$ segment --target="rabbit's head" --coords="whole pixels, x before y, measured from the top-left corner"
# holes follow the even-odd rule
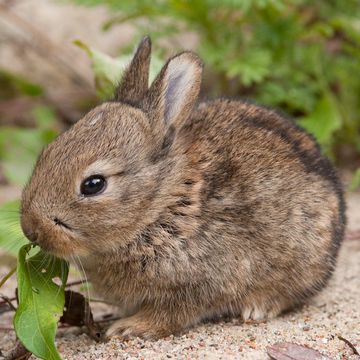
[[[32,241],[38,244],[45,250],[58,256],[68,258],[73,255],[86,256],[94,253],[111,251],[127,244],[128,240],[156,216],[163,202],[166,202],[166,184],[171,176],[175,176],[167,164],[172,161],[170,155],[178,130],[189,116],[197,100],[201,83],[202,63],[196,55],[190,52],[184,52],[168,60],[149,89],[148,83],[151,47],[150,38],[145,38],[139,45],[131,62],[125,71],[113,101],[104,103],[91,111],[44,149],[38,160],[30,180],[23,192],[21,214],[21,222],[24,233]]]

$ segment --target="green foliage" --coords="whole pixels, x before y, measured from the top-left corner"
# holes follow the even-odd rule
[[[211,85],[211,94],[250,97],[262,103],[282,109],[294,116],[301,119],[301,123],[316,136],[320,143],[329,154],[335,154],[338,147],[344,144],[350,145],[356,153],[360,153],[360,138],[358,130],[360,126],[360,83],[356,75],[360,72],[360,8],[357,0],[312,1],[308,0],[228,0],[224,1],[206,0],[191,1],[187,0],[172,0],[168,1],[156,0],[123,1],[111,0],[72,0],[78,4],[89,5],[106,4],[114,15],[104,25],[104,30],[118,23],[129,22],[135,24],[141,34],[149,33],[154,38],[165,38],[179,50],[188,46],[177,41],[176,35],[192,31],[198,38],[198,46],[196,50],[205,61],[214,81]]]
[[[68,265],[65,261],[55,258],[40,251],[29,258],[27,257],[32,245],[27,244],[20,249],[18,257],[17,272],[18,292],[19,304],[14,319],[14,325],[17,336],[26,348],[40,358],[48,360],[57,360],[61,358],[57,351],[54,343],[58,321],[62,315],[65,302],[65,295],[64,291],[68,273]],[[61,286],[57,285],[54,281],[55,277],[61,280]]]
[[[33,113],[37,126],[32,128],[2,127],[0,133],[0,159],[5,177],[12,183],[23,186],[29,178],[37,157],[43,147],[51,141],[57,134],[55,115],[51,109],[46,107],[39,107],[34,109]]]
[[[314,109],[312,113],[306,117],[300,120],[300,124],[312,134],[316,135],[317,139],[323,146],[323,148],[329,152],[332,148],[330,146],[333,140],[333,135],[336,131],[340,129],[341,125],[341,118],[340,114],[336,105],[336,101],[329,95],[319,100]]]
[[[0,85],[1,83],[0,92],[0,98],[5,99],[12,98],[19,95],[32,96],[40,96],[43,92],[41,87],[36,84],[34,84],[26,79],[20,76],[12,74],[3,70],[0,70]]]
[[[355,190],[359,188],[360,188],[360,168],[358,169],[357,170],[354,175],[350,186],[350,190]]]
[[[118,83],[126,66],[130,61],[132,57],[131,53],[123,55],[115,59],[92,48],[91,48],[80,40],[76,40],[74,44],[85,50],[92,62],[92,66],[94,74],[96,89],[99,96],[104,99],[108,99],[112,97],[114,92],[114,88]],[[156,56],[152,56],[150,68],[150,81],[152,81],[163,65],[160,59]]]
[[[0,206],[0,248],[11,254],[16,255],[21,247],[28,242],[25,238],[23,234],[20,226],[19,217],[19,211],[20,201],[11,201]]]

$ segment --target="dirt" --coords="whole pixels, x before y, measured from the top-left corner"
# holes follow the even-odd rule
[[[360,351],[360,237],[349,237],[342,246],[336,271],[327,288],[318,296],[310,300],[307,305],[269,321],[261,323],[243,323],[236,318],[228,322],[209,323],[198,326],[179,336],[173,336],[157,341],[146,341],[139,339],[123,341],[119,338],[114,338],[105,343],[97,343],[85,334],[82,329],[74,328],[60,329],[56,340],[62,359],[199,359],[268,359],[266,347],[277,342],[287,341],[309,346],[334,359],[360,359],[346,343],[338,338],[338,335],[348,340]],[[10,330],[12,313],[0,314],[0,347],[5,355],[13,346],[15,338],[14,331]],[[348,215],[349,219],[348,234],[360,229],[360,194],[354,193],[348,196]],[[94,317],[100,320],[101,314],[113,311],[102,304],[93,303]],[[15,281],[13,277],[2,289],[2,293],[12,296],[15,286]],[[10,268],[2,265],[0,269],[0,279]]]

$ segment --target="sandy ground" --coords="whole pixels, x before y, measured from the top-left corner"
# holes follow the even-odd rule
[[[236,319],[229,322],[209,323],[201,325],[178,337],[170,337],[157,341],[144,341],[140,339],[136,339],[124,342],[117,337],[106,343],[96,343],[79,329],[75,328],[60,330],[57,339],[57,345],[63,359],[204,359],[268,359],[266,352],[266,347],[277,342],[287,341],[309,346],[334,359],[360,359],[344,342],[338,339],[338,334],[347,339],[360,350],[360,239],[346,241],[341,250],[337,269],[328,287],[319,295],[302,308],[264,323],[249,323],[245,324]],[[352,194],[348,199],[349,230],[360,229],[360,194]],[[13,331],[2,329],[0,333],[0,347],[4,354],[12,348],[15,337]],[[11,327],[11,313],[0,315],[0,327]],[[15,286],[15,281],[11,280],[1,292],[11,295]],[[95,317],[99,317],[104,308],[94,306]],[[0,266],[0,278],[8,271],[8,266]]]

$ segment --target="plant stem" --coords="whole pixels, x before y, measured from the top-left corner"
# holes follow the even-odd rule
[[[16,267],[14,268],[6,275],[5,276],[0,282],[0,288],[4,285],[7,280],[16,272]]]
[[[15,311],[16,311],[16,307],[13,305],[11,301],[14,299],[9,299],[9,298],[3,295],[0,295],[0,298],[4,300],[1,303],[0,301],[0,305],[4,304],[4,303],[8,305],[10,310]]]
[[[87,283],[87,280],[79,280],[77,281],[72,282],[68,283],[67,283],[65,287],[67,288],[73,286],[79,285]]]

